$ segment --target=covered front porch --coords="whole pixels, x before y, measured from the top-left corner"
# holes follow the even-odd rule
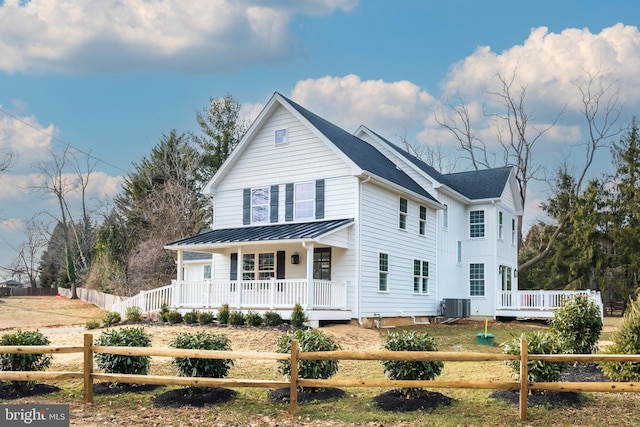
[[[137,305],[145,313],[152,313],[160,310],[163,304],[172,309],[184,312],[194,310],[205,311],[217,311],[226,303],[231,310],[246,312],[250,310],[256,312],[275,311],[285,319],[289,318],[295,304],[301,304],[312,326],[322,320],[345,320],[353,317],[349,303],[349,290],[348,283],[353,281],[353,266],[349,255],[351,219],[333,220],[254,226],[204,231],[197,235],[168,244],[165,248],[176,251],[176,278],[170,285],[150,291],[146,291],[117,307],[121,312],[126,310],[126,304]],[[199,257],[199,264],[186,263],[185,256],[195,253],[209,258]]]
[[[497,317],[511,317],[519,319],[546,319],[554,317],[553,310],[562,306],[565,301],[577,295],[587,295],[600,308],[601,316],[604,315],[603,305],[600,292],[591,290],[564,291],[556,290],[510,290],[508,291],[498,291],[495,315]]]
[[[322,280],[278,280],[273,279],[258,281],[233,281],[215,282],[211,281],[189,282],[174,280],[170,285],[147,291],[142,291],[137,295],[113,306],[112,310],[118,312],[124,317],[128,307],[136,306],[145,314],[155,314],[164,306],[185,313],[192,310],[217,312],[224,304],[228,304],[231,310],[262,313],[269,311],[277,312],[285,319],[289,319],[294,305],[299,303],[312,323],[324,320],[347,320],[351,318],[351,312],[347,306],[347,283]]]

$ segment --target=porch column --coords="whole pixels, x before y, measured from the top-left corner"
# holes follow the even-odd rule
[[[177,253],[177,275],[176,277],[179,282],[182,282],[183,278],[183,250],[178,250]]]
[[[236,289],[236,307],[241,310],[242,302],[242,295],[244,286],[243,281],[243,265],[242,258],[243,256],[242,251],[242,247],[238,247],[237,252],[238,256],[237,257],[237,266]]]
[[[173,287],[173,305],[176,310],[181,304],[181,300],[183,276],[183,250],[177,250],[177,274],[175,283]]]
[[[307,244],[303,242],[303,247],[306,248],[306,257],[307,261],[306,266],[307,288],[307,308],[311,310],[314,306],[314,293],[313,278],[314,244],[312,243]]]

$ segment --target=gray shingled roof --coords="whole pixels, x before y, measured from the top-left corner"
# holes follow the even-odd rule
[[[206,232],[170,243],[166,246],[205,245],[211,244],[234,243],[264,241],[292,240],[293,239],[312,239],[321,237],[353,222],[353,219],[340,219],[338,220],[317,221],[313,222],[280,224],[234,228],[213,230]]]
[[[370,144],[358,138],[352,134],[342,129],[287,98],[281,95],[286,101],[334,144],[339,149],[357,165],[363,170],[369,172],[396,184],[406,189],[429,199],[437,203],[440,203],[417,183],[374,147]]]
[[[472,200],[475,200],[500,197],[507,182],[512,169],[511,167],[505,167],[482,170],[478,170],[448,174],[442,174],[425,162],[376,133],[372,131],[377,137],[400,153],[415,165],[438,182],[446,186]]]

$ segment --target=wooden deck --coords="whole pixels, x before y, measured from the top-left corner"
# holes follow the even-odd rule
[[[604,317],[604,310],[600,292],[589,290],[567,291],[545,290],[518,290],[516,291],[502,291],[498,292],[497,305],[495,312],[495,317],[507,317],[519,319],[549,319],[554,317],[553,310],[562,306],[565,301],[577,295],[587,295],[600,309],[601,316]]]

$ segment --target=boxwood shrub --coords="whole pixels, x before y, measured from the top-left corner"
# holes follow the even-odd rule
[[[41,371],[45,370],[50,366],[52,359],[52,355],[48,354],[2,354],[0,349],[0,371]],[[0,339],[0,346],[46,346],[50,344],[50,340],[39,331],[24,331],[18,330],[17,332],[3,335]],[[15,389],[25,389],[31,386],[35,382],[31,381],[9,381],[10,386]]]
[[[117,355],[105,353],[96,353],[95,358],[98,368],[102,369],[107,373],[136,374],[147,375],[150,365],[150,356],[135,356]],[[151,344],[151,337],[143,327],[125,327],[117,330],[113,329],[104,331],[96,340],[95,344],[99,346],[143,347],[149,347]]]

